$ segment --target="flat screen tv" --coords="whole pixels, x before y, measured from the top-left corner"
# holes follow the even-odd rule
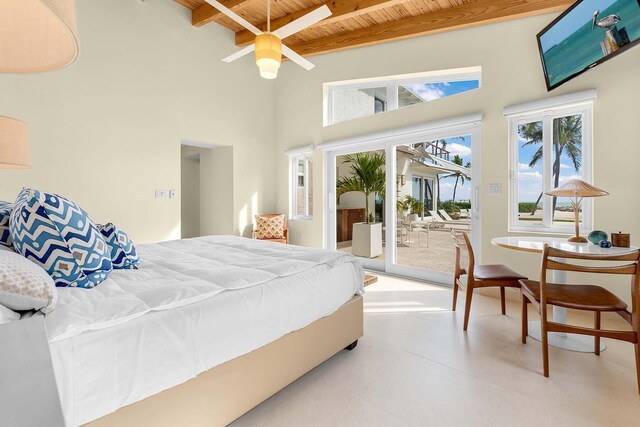
[[[557,18],[537,35],[539,49],[548,91],[552,90],[580,74],[627,50],[640,42],[640,0],[579,0]]]

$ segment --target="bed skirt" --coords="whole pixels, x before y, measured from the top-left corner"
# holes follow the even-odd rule
[[[290,333],[256,350],[215,367],[182,384],[122,408],[115,412],[85,425],[89,427],[137,427],[144,425],[159,427],[173,427],[179,425],[194,427],[225,426],[278,392],[358,339],[363,335],[363,300],[361,296],[355,296],[330,316],[319,319],[303,329]]]

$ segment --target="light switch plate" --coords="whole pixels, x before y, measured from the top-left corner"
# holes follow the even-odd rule
[[[502,185],[499,183],[492,183],[488,184],[488,194],[493,196],[497,196],[502,194]]]
[[[155,192],[155,198],[158,199],[165,199],[169,198],[169,190],[161,189],[156,189]]]

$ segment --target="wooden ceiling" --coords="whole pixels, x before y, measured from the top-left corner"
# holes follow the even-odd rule
[[[562,10],[568,7],[575,0],[329,0],[271,0],[272,31],[325,4],[332,10],[332,16],[286,39],[286,45],[301,55],[312,55],[374,44],[511,19]],[[237,46],[244,46],[253,42],[254,35],[223,15],[203,0],[173,0],[192,10],[192,24],[197,27],[215,22],[234,32]],[[223,4],[262,30],[266,30],[266,0],[220,0]]]

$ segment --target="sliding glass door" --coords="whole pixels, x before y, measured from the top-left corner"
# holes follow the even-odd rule
[[[390,132],[384,137],[366,137],[354,144],[346,144],[327,150],[327,173],[328,203],[326,208],[327,228],[327,247],[352,253],[361,259],[365,268],[442,283],[450,284],[454,265],[454,249],[451,231],[468,232],[479,249],[480,230],[479,171],[475,165],[479,165],[480,123],[474,122],[463,125],[432,129],[407,135],[401,131],[396,134]]]

